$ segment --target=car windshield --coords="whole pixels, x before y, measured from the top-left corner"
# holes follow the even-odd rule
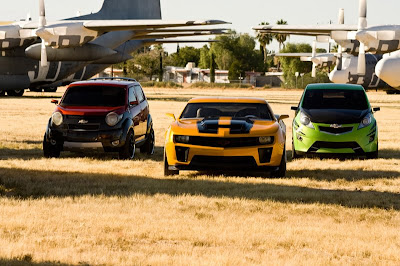
[[[182,119],[205,118],[231,117],[234,118],[251,118],[269,120],[273,120],[272,112],[267,104],[255,103],[191,103],[186,106],[180,118]]]
[[[360,110],[365,110],[369,108],[369,106],[365,92],[361,90],[337,89],[331,89],[327,90],[321,89],[312,89],[306,91],[304,97],[303,101],[302,108],[307,109],[337,109]]]
[[[120,87],[104,86],[73,86],[68,89],[60,105],[69,106],[98,106],[115,107],[124,105],[126,96],[125,89]]]

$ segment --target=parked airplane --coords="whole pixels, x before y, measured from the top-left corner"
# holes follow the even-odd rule
[[[338,70],[337,68],[330,72],[329,79],[334,83],[345,84],[357,84],[361,85],[366,89],[391,88],[388,84],[378,77],[375,71],[376,66],[382,59],[383,55],[366,54],[366,72],[363,76],[357,73],[358,61],[358,57],[350,54],[342,54],[342,69]],[[278,53],[274,56],[281,57],[299,57],[301,61],[314,63],[313,69],[318,68],[330,67],[338,61],[339,54],[337,53],[309,54],[311,53]]]
[[[44,0],[39,0],[40,17],[39,22],[33,22],[29,20],[11,23],[0,26],[0,96],[6,89],[9,95],[19,96],[23,94],[25,88],[33,88],[51,87],[69,80],[84,79],[93,76],[112,64],[123,62],[131,58],[130,54],[144,45],[156,43],[168,42],[170,37],[210,35],[225,33],[224,29],[195,28],[201,26],[219,25],[228,23],[220,20],[192,21],[166,21],[161,19],[161,9],[160,0],[105,0],[101,9],[98,13],[52,22],[46,22]]]
[[[386,54],[375,67],[375,72],[376,76],[383,80],[390,86],[394,88],[400,88],[400,78],[394,73],[399,73],[400,69],[400,55],[397,53],[391,53],[400,49],[400,25],[385,25],[370,27],[367,24],[367,0],[359,0],[359,20],[358,25],[346,25],[342,24],[334,25],[321,25],[315,26],[293,25],[277,25],[259,26],[252,28],[263,33],[280,33],[293,35],[316,36],[318,40],[325,40],[329,37],[339,44],[339,54],[348,53],[358,56],[356,73],[351,73],[358,75],[358,84],[366,84],[365,77],[368,67],[366,57],[366,53],[381,55]],[[342,71],[342,64],[338,64],[335,70]]]

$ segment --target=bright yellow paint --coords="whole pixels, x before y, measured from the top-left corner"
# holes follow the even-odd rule
[[[249,156],[253,157],[259,167],[276,167],[280,165],[286,141],[286,133],[281,127],[278,121],[255,120],[252,128],[248,134],[230,134],[230,128],[219,128],[217,134],[204,133],[200,133],[197,124],[202,119],[176,119],[167,130],[165,142],[165,153],[167,157],[168,165],[177,167],[182,166],[189,165],[194,156]],[[269,136],[273,136],[275,140],[273,144],[267,145],[261,145],[249,147],[229,148],[212,147],[177,143],[174,142],[174,135],[211,137],[220,138],[239,138]],[[196,98],[189,101],[189,103],[206,103],[215,102],[227,103],[231,102],[250,103],[266,103],[265,100],[253,98],[227,98],[209,97],[207,98]],[[259,154],[259,148],[270,148],[274,148],[270,163],[260,163]],[[177,158],[175,149],[177,146],[190,148],[187,162],[179,162]],[[219,125],[230,125],[232,118],[228,117],[222,117],[218,121]]]

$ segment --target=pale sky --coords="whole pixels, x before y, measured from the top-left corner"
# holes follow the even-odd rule
[[[339,8],[345,8],[345,24],[357,24],[358,8],[358,0],[249,0],[245,1],[239,0],[203,0],[199,1],[183,0],[161,0],[163,19],[171,19],[175,20],[184,19],[219,19],[232,22],[228,27],[240,32],[244,32],[256,35],[250,28],[265,20],[271,24],[282,18],[290,24],[304,24],[308,25],[327,24],[331,20],[336,24]],[[69,0],[65,1],[55,0],[46,0],[47,20],[56,20],[75,16],[78,11],[83,15],[92,12],[98,12],[103,2],[102,0]],[[369,25],[386,24],[400,24],[398,19],[400,7],[400,0],[368,0],[368,19]],[[29,12],[34,20],[38,20],[38,0],[1,0],[7,5],[3,4],[0,10],[0,21],[12,21],[24,18]],[[290,42],[311,42],[312,38],[291,37]],[[168,45],[169,50],[174,50],[177,45]],[[277,49],[276,43],[271,49]]]

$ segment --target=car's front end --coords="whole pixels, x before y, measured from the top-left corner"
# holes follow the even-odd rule
[[[69,106],[61,107],[59,105],[49,121],[45,136],[50,143],[56,143],[65,151],[73,151],[87,149],[98,149],[108,151],[117,150],[124,145],[126,137],[124,134],[123,124],[124,108],[104,108],[100,112],[98,108],[80,107],[78,108]]]
[[[280,166],[281,161],[285,154],[285,144],[286,134],[283,122],[277,119],[272,115],[271,119],[261,119],[257,117],[211,116],[212,117],[189,118],[179,118],[171,125],[166,134],[165,147],[165,151],[169,168],[173,170],[244,170],[264,168],[263,169],[275,170]],[[203,106],[206,103],[198,103]]]
[[[126,123],[128,116],[126,109],[126,90],[125,86],[112,86],[108,84],[92,84],[87,82],[72,84],[65,93],[60,103],[54,101],[57,105],[55,110],[49,120],[44,139],[44,148],[45,156],[50,157],[58,157],[60,151],[103,150],[104,151],[117,151],[124,146],[127,138],[125,127],[130,125]]]
[[[303,100],[297,108],[296,116],[293,121],[293,137],[294,155],[319,155],[338,156],[342,155],[367,156],[376,154],[378,150],[378,130],[377,123],[364,91],[359,88],[356,92],[337,89],[329,87],[329,89],[314,89],[313,93],[316,95],[322,91],[324,99],[319,99],[317,103],[311,101],[312,95],[306,103],[307,89],[303,96]],[[355,97],[362,99],[358,103],[350,102],[347,104],[343,104],[344,98],[346,94],[348,98]],[[332,108],[337,105],[337,108]]]

